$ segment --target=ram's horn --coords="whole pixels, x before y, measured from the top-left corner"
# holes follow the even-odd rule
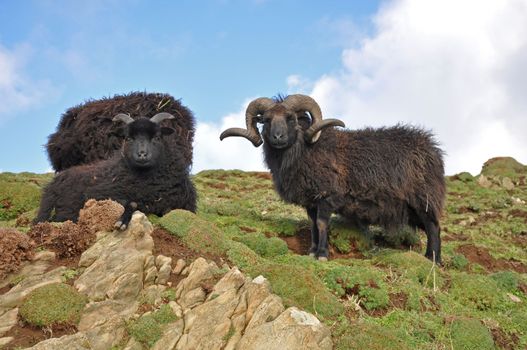
[[[236,136],[247,138],[256,147],[260,146],[263,142],[261,136],[257,127],[258,120],[257,116],[262,114],[266,111],[273,107],[276,103],[271,99],[262,97],[254,100],[249,104],[246,110],[246,129],[240,128],[230,128],[222,132],[220,136],[220,141],[227,137]]]
[[[126,114],[120,113],[121,114],[117,114],[112,120],[114,122],[119,121],[123,122],[127,124],[129,124],[134,121],[134,119],[130,117],[130,116]]]
[[[344,127],[345,125],[343,122],[337,119],[332,119],[322,120],[322,113],[319,105],[314,99],[306,95],[297,94],[288,96],[283,102],[283,104],[286,108],[296,111],[294,112],[303,111],[307,111],[311,115],[312,121],[312,125],[304,133],[306,142],[311,143],[316,143],[321,134],[321,129],[332,126],[339,126]]]
[[[162,121],[168,119],[175,119],[175,117],[171,114],[166,112],[162,112],[153,116],[150,120],[151,121],[157,124],[158,124]]]

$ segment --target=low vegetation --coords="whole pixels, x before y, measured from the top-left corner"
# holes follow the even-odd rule
[[[337,349],[361,348],[378,349],[392,348],[409,349],[525,349],[527,344],[527,172],[524,166],[509,158],[501,158],[486,162],[482,176],[462,173],[447,178],[448,197],[442,221],[443,267],[436,267],[423,256],[426,239],[421,231],[405,230],[398,235],[387,237],[379,228],[371,227],[366,233],[351,226],[338,217],[333,217],[330,244],[330,261],[322,264],[304,255],[309,247],[309,222],[302,208],[284,204],[275,194],[269,174],[237,171],[203,171],[192,178],[200,194],[197,215],[177,209],[161,218],[151,217],[153,222],[174,234],[191,249],[206,256],[220,256],[255,278],[260,273],[269,279],[274,292],[282,297],[286,306],[294,305],[312,312],[330,327]],[[42,184],[49,180],[49,175],[19,174],[0,174],[0,181],[12,183],[22,178],[21,185],[37,188],[36,192],[25,190],[11,195],[11,203],[33,203],[0,219],[0,227],[18,227],[18,231],[27,231],[28,227],[21,217],[31,218],[38,203],[38,192]],[[154,314],[129,326],[129,332],[146,345],[154,339],[141,336],[155,334],[163,322],[156,321]],[[0,188],[0,197],[5,196],[4,189]]]
[[[38,288],[31,292],[25,299],[19,310],[21,318],[29,324],[34,326],[51,328],[56,327],[76,327],[79,320],[81,312],[87,302],[87,298],[79,294],[74,288],[69,285],[61,283],[55,283]]]

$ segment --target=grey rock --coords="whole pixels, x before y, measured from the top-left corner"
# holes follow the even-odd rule
[[[28,277],[23,280],[6,293],[0,297],[0,314],[4,310],[19,306],[24,298],[32,291],[43,286],[54,283],[60,283],[62,280],[62,273],[67,269],[64,267],[59,267],[45,274]]]
[[[161,339],[158,340],[151,349],[154,350],[164,350],[173,349],[179,341],[183,333],[184,328],[184,324],[182,320],[178,320],[177,322],[171,323],[166,326],[166,330]]]
[[[265,323],[259,326],[246,331],[235,349],[250,349],[257,350],[280,349],[286,350],[291,349],[313,349],[332,350],[332,344],[331,335],[329,329],[324,325],[314,316],[310,314],[293,307],[289,308],[273,321]]]
[[[18,320],[18,308],[14,308],[4,313],[0,316],[0,337],[2,336],[9,331],[12,327],[16,325]]]
[[[0,338],[0,348],[1,348],[6,345],[10,343],[10,342],[14,340],[14,338],[12,337],[4,337]]]
[[[182,272],[186,265],[186,264],[185,260],[181,259],[178,259],[174,268],[172,272],[177,275],[178,275]]]

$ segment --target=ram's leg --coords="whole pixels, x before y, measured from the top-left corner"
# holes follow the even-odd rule
[[[441,247],[440,232],[440,228],[439,224],[435,223],[431,220],[425,223],[425,230],[427,237],[427,246],[425,256],[434,262],[439,265],[441,264]]]
[[[427,245],[426,249],[425,256],[439,265],[441,264],[441,248],[440,231],[440,227],[437,219],[433,217],[425,211],[414,210],[416,215],[410,214],[410,223],[416,223],[416,226],[423,228],[426,234],[427,238]],[[415,220],[418,218],[420,220]]]
[[[114,225],[114,227],[122,231],[123,230],[127,228],[130,221],[133,213],[137,208],[137,203],[132,201],[133,202],[120,202],[124,207],[124,211],[120,218]]]
[[[317,228],[319,235],[318,248],[316,254],[319,261],[327,261],[329,255],[328,240],[328,236],[329,220],[331,216],[332,212],[330,206],[324,203],[320,203],[318,207],[316,223]]]
[[[308,253],[310,257],[315,257],[318,250],[319,237],[319,233],[318,228],[316,223],[317,221],[317,208],[315,207],[313,208],[307,208],[307,213],[309,217],[311,220],[311,246]]]

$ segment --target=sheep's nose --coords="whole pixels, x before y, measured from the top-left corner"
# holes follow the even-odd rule
[[[143,151],[139,151],[138,154],[137,153],[139,159],[146,159],[147,157],[147,152],[142,150]]]
[[[279,132],[277,132],[272,135],[273,140],[277,141],[281,141],[284,137],[283,133]]]

